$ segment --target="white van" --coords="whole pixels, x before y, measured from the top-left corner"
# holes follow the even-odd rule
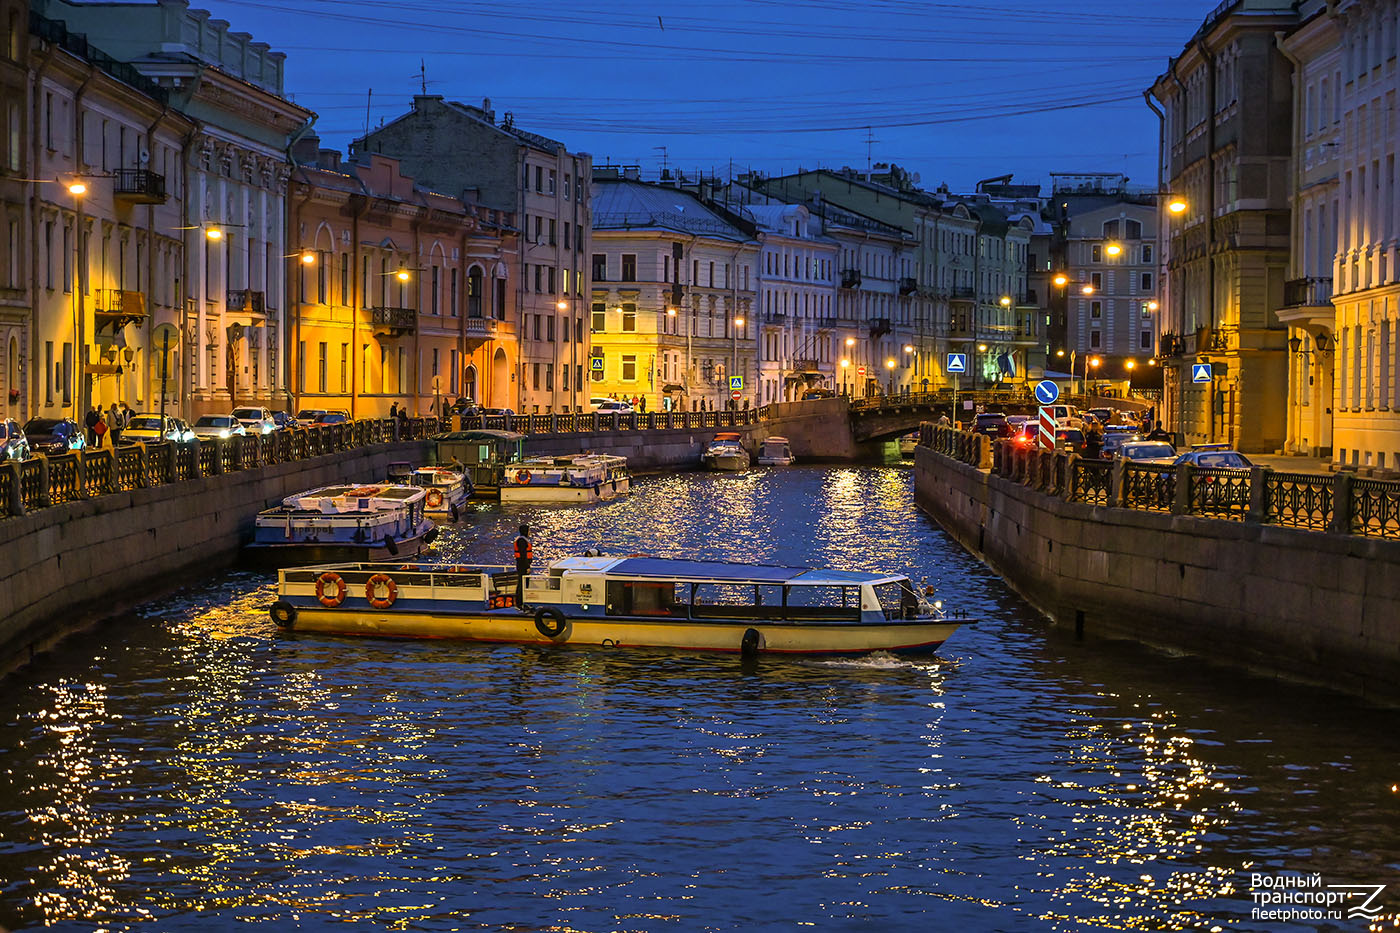
[[[1056,420],[1057,427],[1079,429],[1083,429],[1083,421],[1074,405],[1058,404],[1043,406],[1050,409],[1052,417]]]

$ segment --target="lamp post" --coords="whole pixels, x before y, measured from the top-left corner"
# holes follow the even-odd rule
[[[840,361],[842,380],[842,395],[848,395],[848,372],[850,365],[850,359],[843,358]]]
[[[74,285],[74,350],[75,376],[73,401],[75,422],[83,424],[90,405],[90,385],[84,372],[87,355],[85,329],[85,307],[84,296],[87,290],[86,240],[84,225],[83,197],[87,190],[86,185],[76,180],[68,186],[69,193],[73,195],[75,204],[75,220],[77,276]]]
[[[893,371],[896,365],[896,360],[892,358],[886,360],[886,366],[888,374],[888,384],[887,395],[893,395]]]
[[[916,358],[911,358],[915,348],[910,344],[905,344],[902,349],[905,355],[905,359],[904,364],[907,371],[910,367],[912,362],[916,362]],[[911,376],[909,384],[905,386],[905,394],[909,394],[912,389],[913,380]]]
[[[732,336],[733,339],[732,348],[730,374],[732,380],[737,370],[737,345],[740,329],[744,327],[745,323],[745,319],[741,316],[736,316],[733,321]],[[733,408],[738,409],[738,400],[731,398],[729,400],[732,404]]]
[[[982,364],[981,355],[986,353],[988,347],[984,342],[977,344],[978,355],[974,360],[974,375],[973,392],[977,392],[980,387],[980,373]]]
[[[848,354],[853,354],[853,349],[856,343],[856,338],[849,336],[845,338],[845,344]],[[852,383],[850,395],[854,395],[854,383]]]

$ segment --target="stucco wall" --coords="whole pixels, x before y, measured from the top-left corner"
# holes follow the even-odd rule
[[[346,480],[371,480],[383,477],[391,460],[424,460],[430,442],[412,442],[340,452],[306,460],[114,494],[42,509],[0,523],[0,670],[6,669],[91,621],[115,613],[233,562],[241,546],[251,539],[256,513],[299,491]]]
[[[921,507],[1056,623],[1081,624],[1084,630],[1199,654],[1211,660],[1334,688],[1391,705],[1400,704],[1400,542],[1302,531],[1286,528],[1092,506],[1058,499],[951,460],[922,447],[916,451],[916,498]]]

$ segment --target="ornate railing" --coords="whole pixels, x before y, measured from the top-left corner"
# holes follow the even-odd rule
[[[93,498],[118,491],[115,485],[114,454],[110,448],[85,453],[82,458],[83,464],[83,491],[86,498]]]
[[[181,444],[175,446],[177,480],[187,480],[195,478],[201,475],[199,468],[199,450],[193,445]]]
[[[1039,451],[1001,439],[985,454],[980,447],[987,439],[977,434],[923,422],[919,430],[919,446],[962,463],[986,469],[1001,478],[1065,500],[1096,506],[1118,507],[1249,523],[1265,523],[1304,530],[1400,540],[1400,482],[1357,477],[1353,472],[1342,471],[1333,475],[1277,472],[1265,467],[1229,469],[1093,460],[1065,451]]]
[[[1249,511],[1251,490],[1249,469],[1197,468],[1190,471],[1188,478],[1190,514],[1241,521],[1245,520]]]
[[[80,454],[70,453],[49,458],[47,466],[47,478],[48,482],[47,497],[48,504],[59,505],[81,498],[83,491],[80,479]]]
[[[145,484],[143,473],[143,452],[140,448],[132,447],[120,447],[115,452],[114,476],[117,488],[123,491],[129,491],[139,488]]]
[[[218,446],[216,441],[199,441],[196,448],[198,469],[199,475],[208,476],[220,471],[217,467],[218,461]]]

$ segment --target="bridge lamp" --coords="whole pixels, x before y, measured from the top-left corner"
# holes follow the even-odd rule
[[[1054,276],[1052,282],[1058,287],[1063,287],[1067,285],[1069,280],[1066,274],[1061,273]]]
[[[310,250],[304,250],[300,255],[300,260],[303,264],[308,265],[314,264],[316,260],[316,257],[314,252]]]
[[[854,346],[857,340],[853,337],[847,337],[845,340],[845,345],[848,347]]]
[[[896,361],[893,359],[887,359],[886,364],[887,368],[892,370],[896,365]]]
[[[1126,361],[1125,366],[1127,370],[1132,371],[1136,366],[1135,360],[1130,359]]]
[[[907,344],[903,346],[903,352],[907,354],[913,352],[915,348],[911,345]]]
[[[849,368],[850,364],[850,359],[842,359],[840,362],[842,369]]]
[[[1061,358],[1065,356],[1065,352],[1062,348],[1056,351],[1056,356]]]
[[[1090,366],[1096,368],[1100,365],[1101,361],[1098,357],[1093,357],[1088,360]]]

